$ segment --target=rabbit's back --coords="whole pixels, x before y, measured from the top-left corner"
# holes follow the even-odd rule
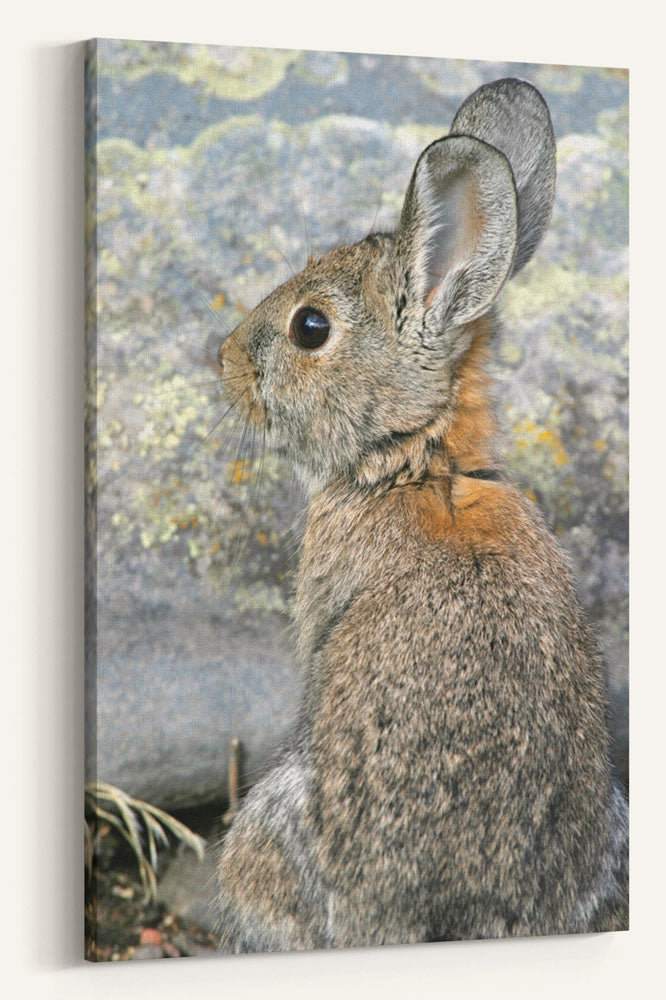
[[[348,941],[364,939],[372,912],[385,914],[381,933],[391,940],[390,913],[396,920],[395,940],[402,940],[409,920],[424,922],[426,936],[457,937],[584,930],[580,899],[600,897],[616,889],[609,871],[619,864],[610,799],[605,693],[596,645],[577,603],[567,564],[533,506],[509,485],[458,476],[398,487],[379,499],[373,495],[342,502],[335,491],[314,506],[305,540],[297,605],[297,621],[302,620],[301,647],[310,675],[311,732],[307,741],[312,776],[306,813],[319,866],[342,892],[350,920],[359,913],[365,928],[351,927]]]
[[[221,871],[224,933],[236,949],[304,948],[610,929],[626,925],[626,804],[610,782],[604,688],[596,645],[577,603],[567,561],[533,505],[510,485],[456,474],[452,479],[435,477],[363,496],[345,494],[342,486],[322,493],[312,505],[303,550],[295,615],[309,684],[296,740],[285,762],[252,791],[230,834]]]

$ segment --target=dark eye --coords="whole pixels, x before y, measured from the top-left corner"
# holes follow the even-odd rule
[[[330,325],[328,320],[322,312],[309,307],[303,307],[296,312],[292,318],[290,326],[290,337],[300,348],[312,350],[318,348],[324,344],[330,334]]]

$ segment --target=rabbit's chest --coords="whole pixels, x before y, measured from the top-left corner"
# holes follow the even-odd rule
[[[377,521],[376,513],[359,503],[345,505],[340,509],[329,497],[323,497],[311,506],[301,552],[294,609],[294,619],[297,631],[299,659],[307,672],[312,670],[332,639],[342,633],[349,634],[349,612],[365,595],[392,587],[397,576],[400,559],[405,557],[404,547],[393,528],[389,534]]]

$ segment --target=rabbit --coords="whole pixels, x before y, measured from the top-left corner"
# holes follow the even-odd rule
[[[217,872],[218,929],[223,952],[275,951],[626,929],[628,925],[628,807],[611,770],[605,682],[598,644],[578,602],[570,562],[546,527],[536,505],[509,482],[497,459],[495,427],[485,366],[498,325],[495,302],[505,283],[530,259],[549,221],[555,186],[555,141],[547,104],[533,85],[517,79],[502,79],[476,90],[460,107],[448,135],[426,147],[413,169],[396,234],[378,233],[315,258],[252,311],[220,346],[218,367],[230,398],[250,420],[267,425],[273,445],[291,457],[307,484],[308,501],[294,603],[296,650],[305,688],[297,724],[279,763],[248,792],[222,845]]]

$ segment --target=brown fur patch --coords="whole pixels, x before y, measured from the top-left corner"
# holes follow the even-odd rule
[[[430,542],[445,543],[480,554],[497,553],[508,554],[519,549],[520,541],[530,530],[530,523],[523,500],[518,492],[508,484],[467,479],[456,475],[450,484],[447,479],[431,479],[421,488],[408,491],[404,498],[411,508],[408,517],[414,516],[414,521]]]
[[[490,379],[485,370],[489,354],[489,347],[492,329],[490,317],[485,315],[474,323],[474,339],[459,367],[456,382],[458,387],[455,414],[446,438],[447,452],[462,471],[484,467],[492,462],[492,441],[497,429],[488,396]]]

